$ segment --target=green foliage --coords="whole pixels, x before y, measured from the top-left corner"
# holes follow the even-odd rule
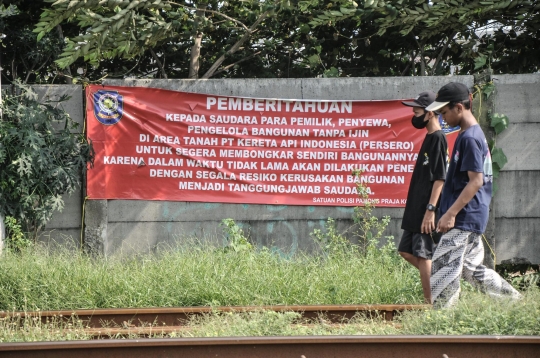
[[[83,135],[74,132],[78,126],[58,104],[67,98],[61,98],[59,102],[49,101],[40,104],[36,94],[28,87],[18,84],[17,93],[5,95],[1,107],[3,114],[0,124],[0,211],[7,216],[12,216],[21,224],[23,231],[30,233],[30,237],[35,239],[39,231],[50,219],[55,210],[62,211],[64,203],[61,195],[73,193],[75,189],[81,185],[82,175],[88,164],[93,162],[93,149]]]
[[[516,0],[500,1],[496,0],[478,1],[455,0],[445,1],[392,0],[388,1],[368,0],[359,6],[355,2],[348,0],[335,0],[332,5],[322,11],[314,11],[314,18],[309,24],[313,27],[323,27],[332,29],[339,29],[349,22],[358,23],[360,38],[376,38],[383,41],[390,37],[401,40],[411,39],[405,52],[411,56],[411,67],[420,66],[420,74],[447,74],[451,66],[457,66],[460,74],[471,74],[483,68],[491,68],[497,73],[526,73],[538,71],[540,64],[538,60],[540,51],[536,45],[540,23],[540,8],[534,1]],[[389,51],[396,57],[395,43]]]
[[[6,240],[5,244],[7,249],[14,252],[19,252],[32,246],[32,241],[27,239],[22,230],[20,225],[15,218],[8,216],[5,218],[6,236]]]
[[[500,134],[503,130],[507,129],[509,124],[509,120],[507,116],[503,114],[496,113],[491,116],[490,126],[494,128],[496,135]]]
[[[510,301],[506,299],[491,299],[484,294],[475,292],[463,292],[456,307],[450,310],[426,310],[421,314],[410,312],[405,313],[400,320],[403,325],[403,334],[436,335],[504,335],[508,336],[535,335],[540,334],[540,290],[535,289],[525,292],[523,300],[517,301]]]
[[[314,229],[312,233],[310,234],[314,239],[320,246],[324,252],[331,255],[334,254],[344,253],[355,249],[355,245],[352,244],[348,239],[338,232],[334,218],[328,218],[326,224],[325,222],[324,231],[319,229]]]
[[[385,216],[381,219],[373,215],[374,203],[370,197],[369,189],[366,185],[362,184],[360,178],[362,174],[361,171],[354,171],[353,174],[356,178],[357,191],[363,205],[355,207],[355,214],[353,218],[356,227],[352,230],[359,239],[360,244],[365,248],[380,240],[390,221],[390,216]]]
[[[231,250],[235,252],[241,252],[252,251],[253,247],[246,236],[241,228],[237,225],[233,219],[227,218],[228,219],[223,219],[220,225],[223,227],[224,234],[227,241],[226,250],[227,251]]]
[[[377,248],[390,221],[390,216],[384,216],[381,220],[373,214],[374,204],[370,197],[369,188],[361,182],[360,177],[362,173],[354,170],[353,174],[356,179],[356,183],[357,191],[363,205],[355,207],[353,218],[354,224],[342,233],[339,233],[334,219],[328,217],[324,230],[316,229],[310,234],[320,246],[325,253],[333,255],[353,252],[369,253]],[[391,237],[386,237],[388,244],[383,246],[383,250],[392,249],[393,242]],[[359,243],[354,243],[345,236],[346,232],[354,240]]]

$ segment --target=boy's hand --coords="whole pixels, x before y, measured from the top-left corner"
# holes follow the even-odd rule
[[[426,212],[424,216],[421,228],[421,233],[428,234],[430,234],[435,228],[435,212],[433,211],[426,210]]]
[[[440,219],[437,226],[437,231],[444,233],[448,232],[450,230],[454,227],[455,223],[455,216],[452,215],[448,212],[446,212]]]

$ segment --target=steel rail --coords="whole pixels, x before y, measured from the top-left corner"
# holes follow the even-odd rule
[[[251,337],[156,339],[78,341],[27,343],[0,343],[0,356],[5,357],[53,358],[75,357],[84,358],[88,357],[99,358],[179,357],[202,358],[214,357],[227,358],[249,357],[266,358],[283,358],[287,357],[302,358],[354,358],[436,357],[461,358],[519,358],[538,357],[540,352],[540,337],[532,336],[308,336],[304,337]]]
[[[291,305],[239,306],[231,306],[209,307],[205,306],[195,307],[143,308],[103,309],[66,310],[48,311],[20,311],[10,312],[6,311],[0,312],[0,318],[19,316],[20,317],[40,317],[43,322],[52,319],[67,319],[75,317],[83,321],[90,327],[98,328],[105,325],[128,326],[146,326],[150,324],[162,326],[179,326],[193,315],[226,312],[251,312],[255,311],[296,312],[300,313],[303,318],[310,319],[316,319],[322,315],[331,322],[341,322],[351,318],[358,313],[370,317],[379,316],[390,322],[396,313],[411,310],[420,310],[429,309],[430,305],[397,305],[383,304],[381,305],[305,305],[301,306]]]

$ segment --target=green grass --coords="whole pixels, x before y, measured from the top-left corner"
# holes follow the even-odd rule
[[[214,305],[325,304],[362,304],[422,303],[422,292],[417,271],[398,256],[392,244],[378,249],[370,246],[365,254],[351,251],[328,256],[320,256],[300,254],[287,260],[267,250],[234,252],[207,246],[196,246],[133,258],[93,258],[72,252],[54,253],[26,251],[16,255],[5,251],[0,261],[0,309],[8,311],[135,307],[158,307]],[[495,300],[475,291],[470,285],[464,284],[459,304],[454,309],[406,312],[391,323],[359,316],[346,324],[329,325],[323,320],[307,325],[301,325],[298,314],[291,312],[280,313],[265,311],[234,314],[211,314],[192,318],[186,323],[190,328],[165,337],[273,336],[310,335],[468,335],[472,334],[493,335],[540,335],[540,290],[533,287],[524,292],[524,298],[517,302]],[[84,323],[74,317],[68,322],[53,319],[45,324],[34,318],[15,317],[0,319],[0,342],[38,341],[91,339],[84,329]]]
[[[151,338],[196,337],[210,337],[289,336],[324,335],[512,335],[540,335],[540,290],[535,288],[524,292],[523,300],[516,302],[491,299],[480,293],[472,291],[465,291],[456,307],[446,310],[409,311],[397,317],[390,323],[381,318],[366,318],[360,315],[340,324],[328,324],[324,317],[308,322],[301,319],[299,313],[289,312],[260,311],[239,313],[212,313],[201,316],[193,316],[184,324],[189,328],[166,334],[154,333]],[[84,323],[72,316],[68,323],[55,318],[43,324],[36,318],[22,318],[16,316],[12,318],[0,319],[0,342],[21,342],[71,340],[84,340],[92,338],[84,329]],[[110,338],[126,338],[114,335]],[[134,335],[128,338],[138,338]],[[154,331],[159,332],[159,327]]]
[[[29,251],[18,254],[4,253],[0,262],[0,309],[9,311],[18,310],[38,310],[104,308],[196,306],[207,305],[335,304],[383,304],[422,303],[422,293],[418,272],[398,256],[393,245],[388,245],[380,249],[372,248],[365,254],[349,252],[329,257],[299,254],[290,259],[284,259],[268,250],[237,252],[202,246],[167,251],[157,255],[139,256],[135,258],[93,258],[72,252],[52,253]]]

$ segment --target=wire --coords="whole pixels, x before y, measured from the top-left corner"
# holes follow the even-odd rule
[[[494,263],[494,267],[495,266],[497,262],[496,257],[496,255],[493,249],[487,240],[487,239],[483,233],[482,236],[484,240],[489,248],[493,256]]]

